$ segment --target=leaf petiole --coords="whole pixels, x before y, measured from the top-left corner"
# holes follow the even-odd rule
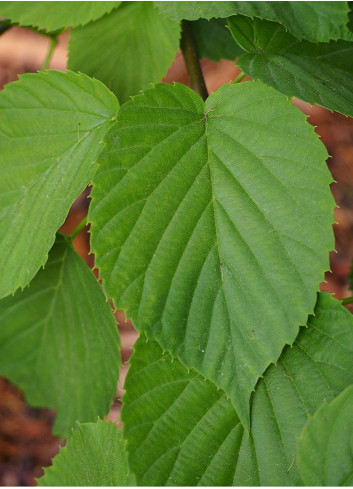
[[[85,216],[85,217],[78,225],[73,232],[69,235],[72,240],[82,231],[87,224],[87,216]]]
[[[58,42],[56,37],[54,36],[50,36],[50,42],[49,49],[47,53],[46,57],[40,69],[40,71],[43,71],[48,69],[49,65],[53,55]]]
[[[353,303],[353,296],[345,298],[340,301],[342,305],[345,305]]]
[[[241,71],[240,74],[230,83],[233,84],[239,83],[245,78],[246,74],[245,73]]]

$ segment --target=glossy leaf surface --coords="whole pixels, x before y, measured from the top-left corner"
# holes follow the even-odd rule
[[[243,48],[249,52],[240,59],[237,64],[245,73],[254,79],[258,79],[287,95],[297,97],[312,104],[316,103],[332,110],[338,111],[346,115],[353,116],[353,65],[351,60],[353,52],[353,42],[335,41],[328,43],[315,44],[299,41],[285,31],[281,25],[271,22],[255,20],[239,16],[235,16],[228,19],[229,26],[235,39]]]
[[[99,420],[95,423],[80,424],[78,430],[74,431],[67,444],[53,460],[53,465],[45,469],[45,475],[38,480],[38,486],[57,486],[61,487],[72,486],[135,486],[135,476],[129,471],[125,442],[122,438],[121,431],[112,423]]]
[[[159,82],[166,73],[173,61],[179,48],[179,38],[180,28],[179,23],[163,17],[151,2],[124,2],[121,7],[95,22],[81,28],[74,29],[70,35],[68,67],[76,71],[81,71],[102,81],[118,96],[120,102],[124,102],[141,90],[148,87],[151,83]]]
[[[325,402],[309,421],[300,436],[298,447],[298,462],[300,473],[306,486],[353,486],[353,384],[329,404]]]
[[[47,255],[54,242],[56,232],[63,223],[72,204],[90,182],[95,171],[94,163],[101,149],[100,142],[109,128],[118,110],[118,102],[112,93],[99,82],[81,74],[48,71],[35,74],[22,75],[19,81],[8,84],[0,94],[0,173],[0,253],[2,260],[2,269],[0,287],[0,298],[15,292],[19,288],[27,285],[47,259]]]
[[[119,372],[120,359],[119,342],[116,323],[109,304],[106,300],[99,284],[93,274],[67,241],[63,235],[58,235],[56,242],[50,253],[45,269],[40,271],[32,281],[30,287],[0,301],[0,374],[8,378],[22,389],[29,404],[38,407],[47,407],[58,411],[53,432],[63,438],[67,437],[77,421],[93,421],[99,416],[106,415],[114,398]]]
[[[199,18],[226,17],[237,14],[279,22],[296,37],[306,39],[313,42],[324,42],[335,39],[352,39],[353,35],[347,27],[349,10],[348,2],[322,1],[260,1],[225,1],[201,2],[189,1],[185,2],[175,1],[154,2],[165,15],[175,20],[185,19],[190,20],[195,20]]]
[[[138,329],[157,339],[162,346],[223,388],[232,398],[243,422],[247,424],[249,396],[258,378],[272,361],[276,361],[286,343],[292,343],[315,305],[317,285],[328,265],[326,252],[333,246],[331,229],[333,200],[329,190],[330,177],[325,163],[326,151],[303,116],[286,98],[260,83],[250,82],[236,85],[225,85],[209,97],[205,105],[199,96],[183,85],[158,85],[124,105],[111,132],[95,179],[89,218],[91,222],[92,246],[107,295],[113,298],[116,306],[125,310]],[[316,207],[311,206],[314,194]]]
[[[198,375],[192,370],[188,371],[181,363],[164,354],[156,342],[140,339],[136,345],[125,385],[127,392],[123,399],[122,417],[124,424],[124,433],[128,441],[129,461],[140,485],[221,486],[225,485],[246,486],[271,486],[302,485],[295,459],[297,439],[309,416],[314,413],[324,399],[331,400],[353,381],[352,359],[353,345],[353,320],[351,314],[327,294],[319,294],[315,317],[311,317],[307,328],[302,328],[292,348],[286,347],[276,366],[272,364],[257,385],[252,402],[252,428],[250,439],[243,428],[231,403],[222,391],[209,381]]]
[[[66,27],[73,27],[86,24],[104,15],[120,5],[121,1],[51,1],[49,6],[48,2],[36,1],[15,1],[2,1],[0,5],[0,17],[9,18],[13,22],[18,23],[22,26],[32,26],[50,31],[54,31]]]

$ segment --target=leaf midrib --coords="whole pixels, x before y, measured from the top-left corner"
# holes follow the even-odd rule
[[[39,180],[35,177],[29,181],[27,185],[23,185],[23,190],[16,200],[10,206],[18,205],[38,182],[44,179],[45,180],[47,174],[54,168],[59,165],[64,158],[69,154],[75,150],[80,143],[88,137],[95,131],[111,120],[112,119],[106,119],[106,120],[87,130],[83,136],[78,139],[74,144],[70,144],[65,150],[58,155],[52,155],[50,160],[48,161],[48,165],[46,169],[40,176]],[[72,131],[61,134],[64,135],[76,133],[76,131]],[[34,164],[29,166],[29,168],[37,166]],[[39,135],[39,137],[45,137],[48,135]],[[33,136],[27,136],[32,139],[33,139]],[[27,137],[25,136],[19,136],[22,137]]]
[[[207,157],[207,161],[206,163],[208,167],[211,186],[212,197],[211,200],[215,228],[216,242],[217,252],[219,264],[222,263],[219,250],[220,250],[219,239],[219,233],[216,216],[215,209],[215,202],[217,202],[214,189],[214,178],[212,174],[212,170],[210,162],[210,146],[208,140],[209,140],[208,127],[208,115],[206,112],[205,117],[205,133],[206,137]],[[223,270],[220,266],[220,275],[221,279],[222,289],[224,289],[224,279]],[[228,317],[229,315],[229,311],[227,306]],[[225,301],[226,305],[227,303],[226,299]]]
[[[39,190],[43,187],[43,182],[45,182],[47,178],[55,169],[61,165],[62,161],[66,159],[70,154],[75,152],[80,143],[90,136],[91,136],[93,132],[97,130],[109,121],[106,120],[85,133],[81,138],[66,150],[58,156],[56,160],[50,163],[49,163],[48,167],[41,175],[39,179],[34,179],[29,182],[27,186],[24,186],[23,190],[16,200],[11,203],[11,207],[16,207],[21,206],[36,185]],[[8,256],[13,256],[16,250],[16,246],[9,250]],[[18,275],[18,270],[23,266],[20,260],[18,266],[13,275],[14,276]],[[35,233],[32,233],[32,242],[28,246],[29,250],[31,248],[33,240],[35,239]],[[40,218],[42,219],[45,213],[45,208],[43,208],[42,216],[41,214]],[[79,165],[77,163],[74,168],[79,169]],[[18,245],[19,247],[22,241],[18,240]],[[15,217],[21,218],[21,214]],[[26,218],[29,219],[29,214]],[[39,225],[38,221],[36,225]]]
[[[293,59],[302,59],[313,62],[314,61],[327,64],[333,69],[338,71],[345,75],[351,75],[350,71],[346,71],[339,67],[335,66],[330,60],[330,59],[336,52],[331,53],[320,56],[312,56],[300,53],[293,52],[285,50],[270,50],[261,52],[256,51],[247,53],[248,55],[252,55],[254,58],[258,57],[275,56],[279,56],[286,59],[286,61],[291,61],[293,64]],[[294,69],[293,72],[288,72],[292,77],[295,73]],[[337,51],[340,53],[341,51]]]

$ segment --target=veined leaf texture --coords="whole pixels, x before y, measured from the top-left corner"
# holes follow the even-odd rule
[[[107,143],[95,178],[89,217],[91,224],[91,243],[106,293],[114,299],[116,307],[124,309],[138,330],[157,340],[164,348],[222,388],[232,399],[242,422],[249,428],[249,397],[257,381],[269,364],[277,360],[285,344],[291,344],[314,307],[318,285],[328,267],[328,251],[333,248],[332,221],[333,200],[329,187],[331,178],[325,163],[326,151],[301,113],[283,96],[258,81],[236,85],[225,85],[203,102],[199,96],[183,85],[159,85],[136,97],[122,107],[115,125],[107,137]]]
[[[111,422],[105,422],[99,420],[95,423],[84,423],[79,425],[77,430],[75,430],[67,444],[54,459],[53,465],[45,469],[45,475],[38,480],[38,486],[80,486],[136,486],[135,478],[128,466],[127,455],[124,441],[120,430]]]
[[[108,412],[113,400],[119,375],[120,359],[120,343],[114,316],[94,275],[74,250],[68,238],[58,234],[44,270],[40,271],[33,280],[30,287],[0,301],[0,373],[21,388],[30,404],[37,407],[45,407],[58,410],[53,431],[62,438],[68,437],[78,421],[95,421],[98,416],[105,416]]]
[[[117,99],[103,84],[84,75],[71,72],[64,73],[52,70],[35,74],[23,74],[18,81],[8,84],[0,94],[0,108],[3,119],[0,130],[0,169],[1,173],[0,190],[0,252],[2,260],[2,279],[0,285],[0,299],[27,285],[46,262],[58,228],[62,225],[73,202],[91,181],[96,168],[94,163],[102,147],[100,143],[110,127],[119,107]]]
[[[136,345],[127,379],[122,416],[128,447],[130,464],[139,485],[199,486],[291,486],[307,484],[318,485],[339,483],[346,478],[351,464],[350,440],[352,431],[346,430],[342,438],[342,430],[351,424],[352,391],[340,402],[341,395],[333,402],[329,420],[317,412],[305,429],[307,442],[303,440],[303,474],[318,471],[327,463],[323,454],[329,434],[336,429],[336,439],[331,439],[331,453],[336,454],[329,463],[332,476],[324,479],[317,476],[302,480],[298,470],[296,457],[297,441],[302,429],[324,400],[331,401],[344,389],[353,382],[352,357],[353,347],[353,322],[351,314],[328,294],[320,293],[314,315],[310,317],[307,326],[301,330],[293,346],[285,348],[277,364],[270,366],[258,383],[253,396],[251,418],[251,434],[246,433],[230,401],[221,389],[217,390],[214,384],[165,354],[157,343],[140,338]],[[334,460],[344,470],[341,479]],[[346,441],[341,448],[338,438]],[[333,420],[336,413],[338,418],[335,426]],[[176,423],[175,419],[182,419],[183,423]],[[326,427],[320,431],[319,423]],[[344,456],[339,458],[340,450]]]

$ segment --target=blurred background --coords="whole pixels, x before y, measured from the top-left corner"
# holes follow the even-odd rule
[[[293,103],[308,116],[308,120],[316,129],[331,156],[327,163],[335,182],[331,187],[337,204],[335,215],[337,223],[334,227],[336,242],[336,252],[332,252],[330,256],[332,272],[327,273],[321,289],[332,293],[339,299],[351,296],[349,277],[353,255],[353,119],[294,99]],[[26,403],[20,391],[6,380],[0,377],[0,486],[25,486],[36,485],[35,478],[42,475],[42,467],[50,465],[50,460],[59,451],[60,441],[51,435],[51,427],[56,413],[43,409],[32,409]],[[40,69],[49,48],[49,39],[29,30],[17,27],[13,27],[0,36],[0,89],[6,84],[17,79],[17,75],[26,72],[35,72]],[[116,316],[122,342],[122,358],[124,363],[115,401],[107,418],[119,424],[119,418],[123,381],[128,367],[126,363],[130,356],[137,334],[130,323],[125,321],[123,313],[117,311]],[[201,63],[208,91],[213,91],[223,84],[234,79],[240,72],[233,61],[222,60],[218,64],[202,58]],[[73,205],[61,231],[70,234],[87,213],[90,189],[86,190]],[[59,42],[51,61],[49,68],[59,70],[66,70],[68,35],[68,31],[59,36]],[[184,62],[180,51],[163,81],[168,82],[176,81],[189,84]],[[94,270],[94,256],[89,254],[89,236],[87,226],[75,239],[74,243],[77,250],[90,267]]]

